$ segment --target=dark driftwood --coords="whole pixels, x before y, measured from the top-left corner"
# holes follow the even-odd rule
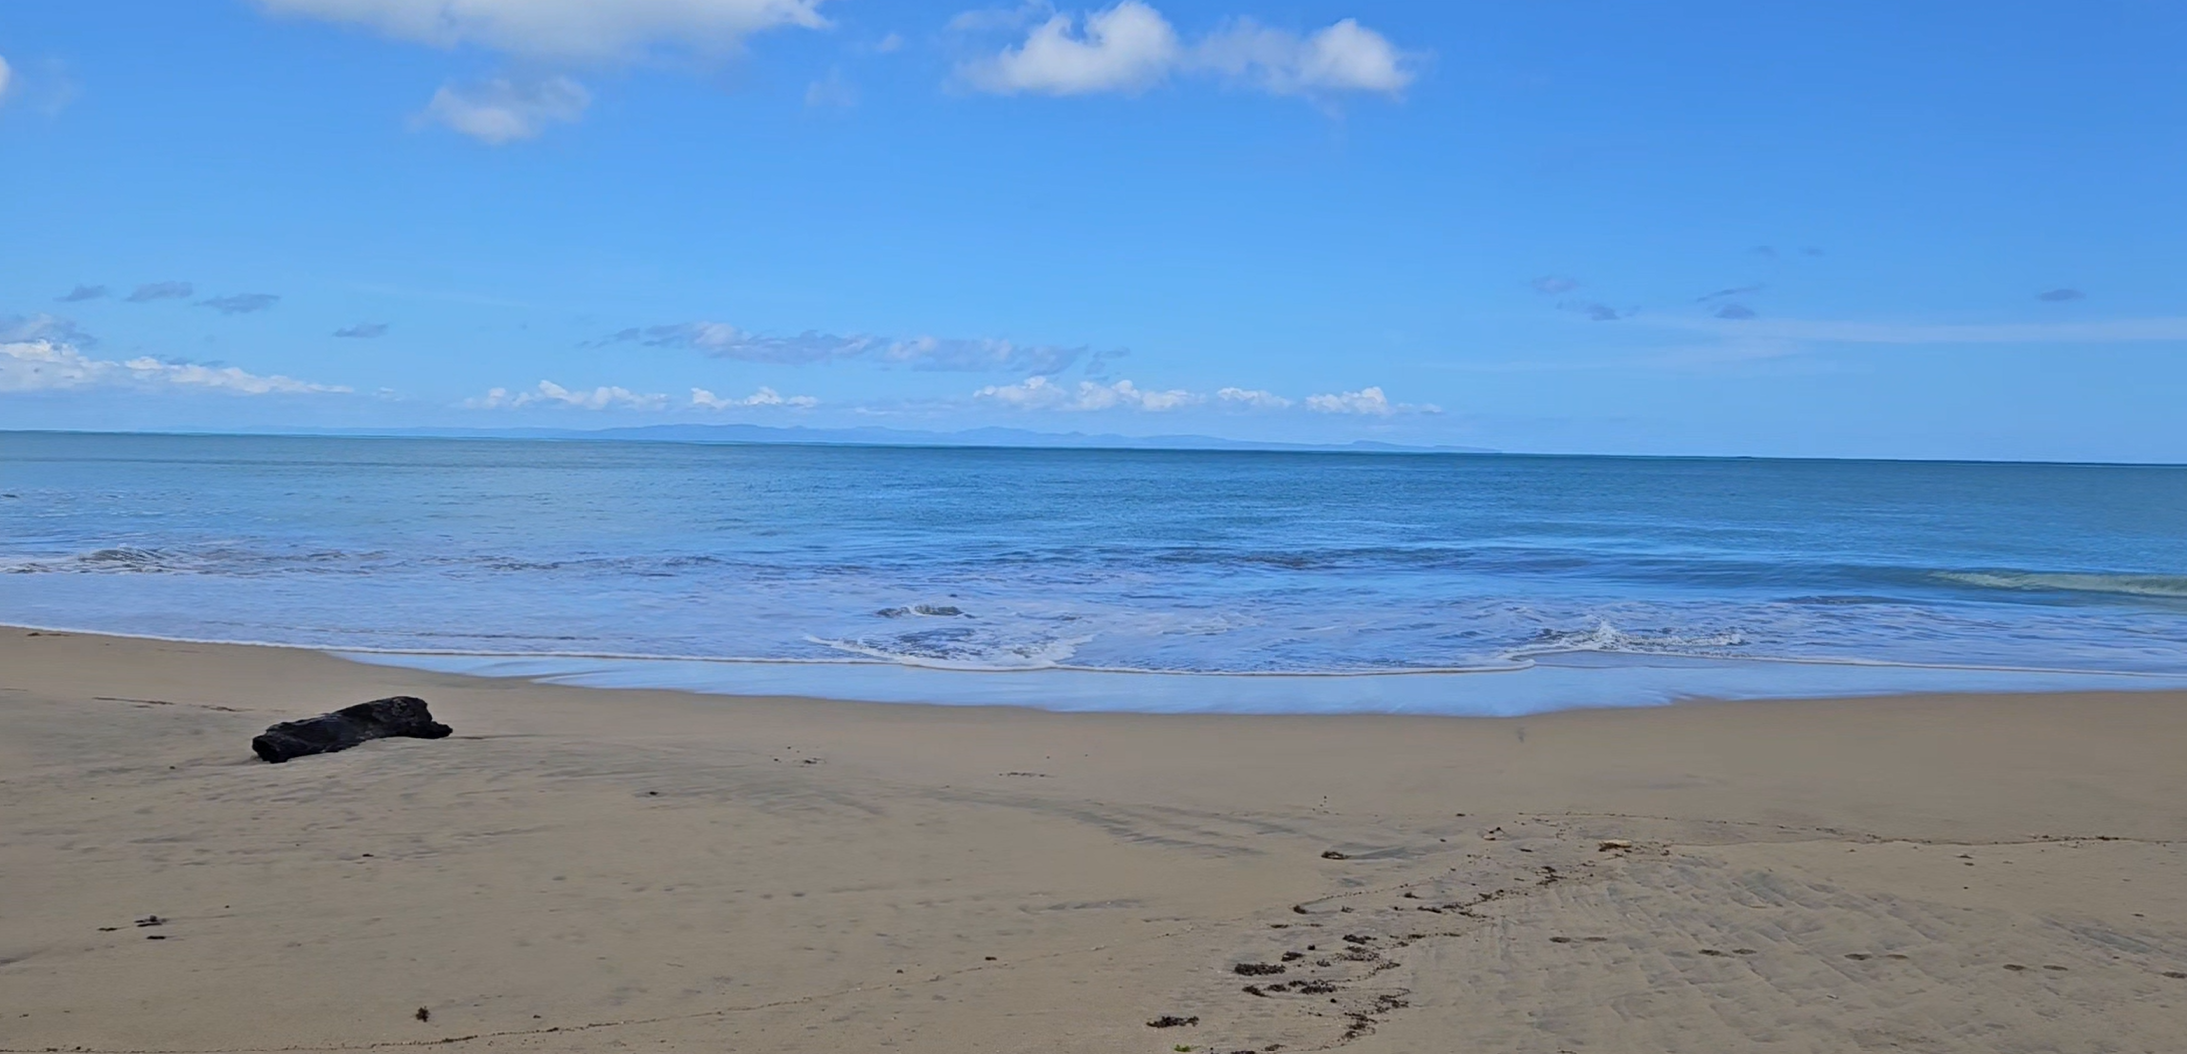
[[[276,724],[252,740],[252,749],[266,762],[277,763],[301,756],[339,751],[376,738],[399,737],[434,739],[450,736],[452,728],[434,721],[424,700],[414,697],[400,696],[363,703],[312,718]]]

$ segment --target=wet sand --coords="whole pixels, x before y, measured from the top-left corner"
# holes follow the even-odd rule
[[[1943,696],[1582,711],[1519,719],[1073,714],[563,688],[362,666],[307,652],[0,630],[0,1050],[289,1051],[430,1045],[456,1050],[1023,1051],[1723,1051],[2178,1051],[2187,1018],[2187,694]],[[395,693],[425,696],[454,738],[386,741],[277,766],[257,761],[247,741],[270,723]]]

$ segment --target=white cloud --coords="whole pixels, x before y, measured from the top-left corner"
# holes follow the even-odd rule
[[[311,383],[280,375],[256,375],[235,367],[217,367],[186,363],[170,363],[146,356],[122,361],[95,359],[84,354],[75,346],[43,339],[0,343],[0,392],[30,392],[99,389],[133,389],[143,391],[217,391],[241,395],[322,394],[351,392],[349,387]]]
[[[514,409],[532,406],[593,410],[620,409],[665,409],[669,404],[669,397],[663,394],[642,394],[617,386],[602,386],[588,391],[568,389],[551,381],[542,380],[532,389],[513,392],[499,387],[491,389],[484,396],[466,401],[466,407],[485,409]]]
[[[1208,395],[1180,389],[1153,391],[1139,388],[1127,379],[1108,384],[1082,380],[1073,385],[1059,383],[1046,376],[1037,375],[1015,384],[986,386],[974,392],[974,398],[1026,410],[1085,411],[1124,409],[1156,412],[1174,410],[1211,402]],[[1303,400],[1304,407],[1312,412],[1387,417],[1402,414],[1437,414],[1442,410],[1433,404],[1394,403],[1380,387],[1368,387],[1358,391],[1312,395]],[[1211,399],[1219,405],[1252,410],[1284,410],[1299,404],[1293,400],[1266,390],[1225,387],[1216,391]]]
[[[530,57],[598,60],[633,59],[656,47],[703,53],[733,52],[747,35],[779,27],[821,28],[827,23],[818,10],[825,0],[257,0],[269,12],[363,25],[395,38],[440,47],[474,45]]]
[[[777,407],[808,408],[818,405],[818,400],[811,396],[798,396],[784,397],[772,388],[763,386],[753,394],[742,399],[717,397],[713,392],[700,388],[691,388],[691,405],[696,408],[715,410],[756,407]]]
[[[1179,62],[1184,52],[1173,28],[1157,11],[1139,0],[1122,0],[1115,7],[1085,15],[1083,33],[1075,32],[1079,19],[1059,12],[1034,29],[1021,45],[1006,48],[992,59],[966,66],[960,71],[967,81],[980,89],[1005,94],[1028,92],[1063,95],[1113,91],[1137,92],[1159,83]]]
[[[1292,400],[1265,390],[1249,390],[1232,387],[1225,387],[1217,391],[1216,396],[1221,402],[1238,404],[1255,409],[1282,409],[1292,405]]]
[[[1303,36],[1240,17],[1188,47],[1163,15],[1141,0],[1122,0],[1114,6],[1082,16],[1055,12],[1032,28],[1023,42],[987,59],[959,65],[958,76],[974,88],[1002,94],[1030,92],[1058,95],[1145,91],[1176,73],[1210,73],[1272,94],[1314,96],[1360,91],[1397,95],[1415,79],[1414,60],[1378,33],[1348,18]],[[952,28],[969,33],[1016,27],[1034,7],[1015,11],[967,12],[952,22]]]
[[[1386,38],[1348,18],[1306,36],[1265,26],[1243,17],[1202,41],[1193,57],[1200,64],[1276,95],[1300,95],[1344,91],[1365,91],[1397,95],[1416,78],[1405,56]]]
[[[592,99],[580,82],[563,75],[522,83],[499,78],[471,85],[443,85],[434,95],[421,116],[494,146],[537,136],[552,122],[574,122],[580,118]]]
[[[463,405],[475,409],[516,409],[535,407],[600,411],[619,410],[661,411],[680,408],[675,400],[663,393],[644,393],[618,386],[601,386],[588,390],[567,388],[548,380],[541,380],[534,388],[517,390],[496,387],[479,397],[467,400]],[[783,396],[772,388],[762,387],[745,398],[721,397],[706,389],[692,388],[687,408],[711,410],[766,407],[808,408],[819,404],[812,396]]]
[[[1156,412],[1173,410],[1204,401],[1204,397],[1184,390],[1150,391],[1140,389],[1127,379],[1104,385],[1082,380],[1073,387],[1060,386],[1044,376],[1035,376],[1013,385],[983,387],[974,393],[975,399],[987,399],[1016,408],[1073,411],[1094,411],[1120,408]]]
[[[4,99],[12,80],[12,70],[4,57],[0,57],[0,99]]]
[[[1387,417],[1402,413],[1441,413],[1440,407],[1430,404],[1416,404],[1392,403],[1380,387],[1372,386],[1357,391],[1311,395],[1304,401],[1309,410],[1320,413],[1365,415]]]

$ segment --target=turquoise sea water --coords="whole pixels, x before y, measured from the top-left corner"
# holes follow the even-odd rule
[[[1636,705],[1692,696],[1752,697],[1912,690],[2187,686],[2187,468],[2159,467],[1552,457],[750,446],[617,442],[0,434],[0,622],[184,638],[308,645],[378,662],[592,683],[1093,709],[1510,713],[1579,705]]]

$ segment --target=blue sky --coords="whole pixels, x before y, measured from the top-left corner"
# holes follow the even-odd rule
[[[1170,0],[1054,7],[850,0],[14,0],[0,19],[0,427],[607,426],[671,422],[968,427],[1459,444],[1529,451],[2187,461],[2187,60],[2187,6],[2164,2],[1840,4]]]

